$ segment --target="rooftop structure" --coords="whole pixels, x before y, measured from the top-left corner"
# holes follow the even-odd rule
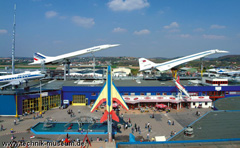
[[[215,100],[214,106],[216,109],[221,110],[240,110],[240,97],[229,97],[231,98],[226,98],[220,99],[216,101]]]
[[[239,125],[240,119],[240,111],[213,111],[208,113],[204,116],[195,122],[191,124],[189,124],[193,127],[194,135],[195,136],[189,137],[185,135],[183,130],[178,134],[172,138],[171,137],[170,141],[175,141],[194,140],[200,140],[219,139],[230,139],[239,138],[240,140],[240,123]]]

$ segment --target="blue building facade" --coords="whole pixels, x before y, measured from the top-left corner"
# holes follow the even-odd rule
[[[64,86],[59,90],[45,90],[46,96],[44,96],[40,100],[40,94],[37,92],[33,94],[25,93],[17,95],[17,106],[18,114],[21,115],[25,113],[30,113],[34,111],[40,111],[48,110],[52,108],[62,106],[63,104],[63,100],[69,100],[70,104],[74,104],[74,100],[80,101],[80,102],[85,100],[85,105],[93,103],[97,99],[98,95],[101,91],[102,87],[100,86]],[[200,96],[204,95],[208,95],[214,101],[219,98],[235,96],[240,96],[240,86],[222,86],[218,87],[212,86],[185,86],[186,90],[191,94],[192,93],[196,94]],[[119,86],[117,88],[121,95],[175,95],[178,93],[178,89],[174,86]],[[0,102],[1,100],[0,109],[0,115],[16,115],[16,94],[9,95],[0,95]]]
[[[0,115],[7,115],[5,116],[11,115],[9,116],[13,115],[16,115],[16,100],[15,95],[1,95],[0,98]]]
[[[240,86],[222,86],[218,87],[212,86],[185,86],[186,90],[190,93],[195,93],[199,95],[200,96],[205,95],[209,95],[213,100],[214,101],[219,98],[234,96],[240,96]],[[136,95],[145,95],[149,94],[154,95],[160,94],[161,95],[172,95],[177,94],[178,90],[175,86],[148,86],[144,87],[138,86],[133,86],[129,87],[125,86],[127,87],[117,87],[121,95],[130,95],[133,93]],[[88,104],[95,101],[102,88],[103,87],[95,86],[63,86],[62,89],[62,95],[63,99],[71,101],[73,101],[73,95],[85,95],[86,98],[88,98]]]

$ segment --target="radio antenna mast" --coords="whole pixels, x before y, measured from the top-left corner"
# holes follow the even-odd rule
[[[14,17],[13,28],[13,32],[12,47],[12,74],[16,73],[15,72],[15,35],[16,21],[16,4],[14,4]]]

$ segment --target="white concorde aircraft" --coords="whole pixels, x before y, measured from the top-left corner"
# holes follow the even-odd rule
[[[198,59],[203,58],[203,57],[218,53],[228,53],[228,51],[221,50],[217,49],[212,49],[214,50],[210,50],[198,53],[183,57],[172,60],[162,63],[155,63],[148,60],[144,58],[140,58],[139,61],[140,71],[143,71],[151,69],[157,69],[162,72],[163,71],[168,70],[181,64]]]
[[[29,72],[31,71],[26,71],[23,73],[16,74],[10,75],[0,76],[0,83],[7,83],[7,84],[0,86],[0,88],[1,88],[11,85],[20,85],[20,84],[29,80],[35,79],[39,79],[45,77],[45,74],[42,74],[41,71],[37,71]]]
[[[90,53],[95,53],[93,52],[99,51],[105,49],[115,47],[120,45],[118,44],[108,44],[104,45],[96,46],[93,47],[81,50],[80,50],[73,52],[61,55],[52,57],[43,55],[44,54],[38,53],[38,52],[34,54],[34,61],[33,63],[29,63],[29,65],[43,64],[47,65],[45,64],[55,64],[61,62],[65,61],[63,60],[68,60],[74,57]]]

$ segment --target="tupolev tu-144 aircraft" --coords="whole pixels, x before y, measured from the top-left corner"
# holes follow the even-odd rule
[[[81,50],[80,50],[73,52],[61,55],[53,57],[42,55],[44,54],[38,53],[38,52],[34,54],[34,61],[33,63],[29,63],[29,65],[33,65],[46,64],[44,65],[49,64],[55,64],[60,62],[64,62],[64,60],[69,60],[71,58],[82,55],[90,53],[95,53],[93,52],[99,51],[105,49],[115,47],[120,45],[118,44],[108,44],[104,45],[96,46],[93,47]]]
[[[142,71],[152,69],[156,69],[162,72],[163,71],[167,70],[172,69],[172,68],[184,63],[198,59],[203,58],[203,57],[218,53],[228,53],[228,51],[221,50],[215,49],[211,50],[209,50],[207,51],[194,54],[187,56],[172,60],[162,63],[155,63],[144,58],[140,58],[139,61],[140,71]]]

